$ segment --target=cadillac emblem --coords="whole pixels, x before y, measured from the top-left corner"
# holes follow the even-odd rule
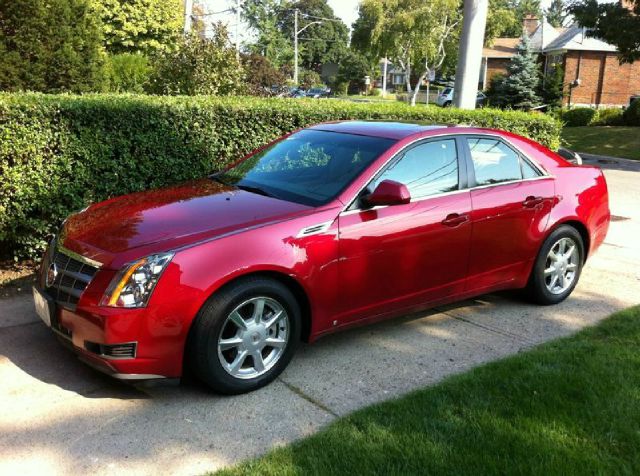
[[[52,286],[54,284],[55,280],[58,275],[58,269],[56,264],[52,262],[48,269],[45,278],[45,284],[47,288]]]

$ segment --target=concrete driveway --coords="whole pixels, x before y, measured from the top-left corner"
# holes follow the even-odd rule
[[[526,304],[509,294],[493,295],[325,338],[312,346],[303,346],[283,376],[265,389],[246,395],[234,397],[215,396],[194,382],[175,387],[133,388],[104,377],[78,362],[72,354],[63,349],[35,315],[29,297],[0,300],[0,474],[66,474],[75,473],[112,474],[125,471],[134,474],[197,474],[231,464],[312,433],[336,418],[363,406],[434,383],[446,376],[519,351],[596,323],[612,312],[640,302],[640,164],[625,161],[606,165],[614,219],[606,242],[588,262],[580,282],[572,297],[557,307],[540,307]]]

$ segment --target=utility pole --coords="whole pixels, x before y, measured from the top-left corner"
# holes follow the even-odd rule
[[[236,60],[239,61],[240,57],[240,39],[239,35],[240,29],[239,30],[240,25],[241,11],[240,13],[241,5],[241,0],[236,0],[236,23],[235,27],[236,51]]]
[[[184,7],[184,31],[183,29],[185,35],[189,35],[191,31],[192,21],[192,14],[193,0],[185,0]]]
[[[298,33],[299,35],[298,26],[298,18],[299,10],[296,8],[294,11],[294,86],[298,86],[299,82],[298,71]]]
[[[382,91],[382,98],[386,97],[387,89],[387,84],[388,64],[388,59],[386,55],[384,58],[383,72]]]
[[[298,67],[298,63],[299,47],[298,48],[299,34],[301,33],[309,27],[315,24],[320,24],[324,21],[335,21],[331,19],[324,19],[324,18],[320,21],[313,21],[308,24],[302,28],[298,30],[299,18],[299,11],[296,7],[294,10],[294,83],[297,87],[299,83]]]
[[[458,58],[453,100],[456,107],[464,109],[475,109],[480,71],[488,5],[488,0],[464,0],[463,25]]]

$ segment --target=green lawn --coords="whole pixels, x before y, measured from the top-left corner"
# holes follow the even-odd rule
[[[220,473],[232,475],[239,474],[340,474],[352,476],[363,474],[398,475],[448,474],[452,475],[501,474],[640,474],[640,306],[615,314],[598,326],[583,331],[573,337],[557,340],[521,354],[480,367],[399,399],[368,407],[330,425],[322,432],[293,444],[270,452],[266,456]]]
[[[562,132],[562,140],[564,145],[578,152],[581,152],[640,160],[640,127],[586,126],[588,127],[565,127]]]

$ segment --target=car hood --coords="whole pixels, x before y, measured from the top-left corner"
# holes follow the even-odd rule
[[[62,229],[59,241],[64,246],[82,255],[108,265],[116,261],[118,266],[127,261],[156,252],[165,251],[202,240],[291,217],[307,211],[310,207],[233,188],[208,179],[202,179],[171,187],[126,195],[95,204],[69,218]]]

